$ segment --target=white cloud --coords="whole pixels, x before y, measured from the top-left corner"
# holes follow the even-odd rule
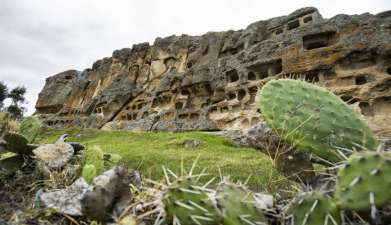
[[[210,31],[219,31],[231,29],[242,29],[251,23],[269,18],[288,14],[299,8],[307,6],[316,6],[322,15],[327,18],[341,13],[348,14],[360,14],[365,12],[376,13],[391,9],[391,2],[387,0],[339,1],[335,0],[321,1],[299,0],[295,1],[279,0],[268,1],[254,0],[199,0],[195,1],[181,0],[146,0],[142,1],[122,0],[17,0],[0,0],[0,79],[13,86],[18,85],[25,85],[28,90],[28,114],[33,112],[38,93],[42,89],[46,77],[68,69],[76,69],[81,70],[92,65],[97,59],[110,56],[113,50],[131,46],[134,44],[147,41],[152,43],[156,37],[185,34],[200,35]]]

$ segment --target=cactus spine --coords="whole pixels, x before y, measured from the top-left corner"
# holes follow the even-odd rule
[[[179,224],[185,225],[190,224],[204,225],[209,224],[217,224],[219,219],[216,207],[215,206],[205,190],[204,191],[195,178],[186,178],[184,179],[179,179],[169,186],[164,196],[163,201],[165,208],[166,213],[170,219],[172,219],[175,225],[175,221],[178,220]]]
[[[309,192],[297,197],[292,201],[287,210],[287,220],[292,222],[289,224],[314,225],[322,224],[329,225],[337,225],[341,224],[340,214],[333,200],[323,193],[317,192]]]
[[[244,186],[224,181],[219,184],[216,193],[216,198],[220,211],[222,219],[224,225],[255,224],[267,224],[267,219],[264,214],[263,209],[260,209],[257,205],[256,199],[251,191],[247,190]]]
[[[382,207],[391,202],[391,157],[390,153],[382,152],[371,152],[367,151],[365,152],[355,153],[349,158],[339,171],[336,186],[335,197],[338,205],[342,208],[347,210],[362,211],[372,211],[372,217],[375,217],[376,209],[378,207]]]

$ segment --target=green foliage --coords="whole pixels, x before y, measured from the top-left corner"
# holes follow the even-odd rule
[[[367,152],[362,152],[351,155],[344,165],[339,171],[336,186],[335,197],[339,206],[344,209],[360,211],[369,211],[373,206],[377,207],[381,207],[391,202],[391,157],[390,153],[384,153],[371,152],[365,151]]]
[[[6,98],[7,98],[8,94],[8,89],[6,85],[1,81],[0,82],[0,110],[2,109],[4,104],[3,103]]]
[[[11,105],[6,108],[7,112],[11,115],[12,119],[14,119],[18,120],[22,118],[23,116],[23,112],[24,108],[20,107],[17,105]]]
[[[115,165],[119,163],[122,159],[122,157],[118,154],[113,153],[111,154],[110,155],[110,161]]]
[[[28,117],[24,118],[20,125],[20,133],[23,134],[28,140],[31,144],[41,131],[42,129],[42,124],[40,120],[38,118],[34,117],[30,116],[32,117]]]
[[[28,145],[28,140],[22,135],[17,133],[7,132],[3,137],[4,140],[6,144],[6,150],[19,154],[24,155],[29,155],[33,152],[30,151],[32,150],[28,148],[27,143]]]
[[[114,166],[118,165],[122,158],[119,154],[111,153],[105,153],[103,154],[104,166],[105,170],[109,170],[110,169]]]
[[[328,225],[341,224],[341,220],[339,211],[336,206],[333,200],[328,197],[325,193],[315,192],[307,193],[302,195],[295,198],[291,203],[287,209],[286,215],[288,215],[287,220],[293,220],[293,224],[317,225],[321,224]]]
[[[342,149],[375,149],[380,143],[368,126],[360,119],[359,115],[351,110],[341,99],[325,89],[308,83],[303,81],[286,79],[268,81],[262,89],[260,96],[260,107],[262,115],[270,127],[271,127],[282,137],[302,150],[315,155],[329,162],[338,162],[344,159],[340,154],[341,151],[346,155],[350,154]]]
[[[0,158],[0,177],[3,176],[7,176],[13,174],[23,166],[24,160],[22,156],[20,155],[12,155],[12,156]]]
[[[12,119],[10,114],[6,112],[0,112],[0,137],[4,135],[4,134],[8,132],[13,132],[15,133],[19,132],[19,123],[16,121]]]
[[[138,133],[125,131],[107,131],[88,129],[47,129],[40,134],[36,139],[35,143],[53,143],[60,136],[65,133],[69,134],[69,141],[80,142],[87,147],[84,151],[85,161],[86,164],[93,164],[97,169],[98,174],[102,173],[104,166],[102,160],[104,154],[119,154],[122,158],[119,162],[126,167],[139,170],[145,178],[159,180],[164,175],[161,169],[164,166],[169,168],[176,173],[180,173],[182,160],[185,169],[189,169],[192,163],[197,156],[201,156],[198,162],[198,167],[206,169],[212,175],[218,176],[220,172],[223,174],[230,174],[231,180],[246,180],[251,174],[251,178],[248,183],[249,189],[256,191],[269,191],[274,193],[282,189],[289,189],[290,186],[295,184],[288,180],[277,171],[273,166],[272,160],[266,155],[261,152],[254,149],[237,147],[232,145],[226,145],[226,139],[210,134],[199,132],[185,132],[181,133],[163,132]],[[196,151],[190,151],[180,144],[189,139],[201,140],[204,144],[199,147]],[[246,166],[243,166],[243,162],[246,162]],[[97,151],[95,146],[99,146]]]
[[[262,210],[258,209],[255,204],[255,199],[251,191],[242,186],[224,181],[217,186],[217,191],[216,196],[217,202],[221,211],[222,220],[224,225],[257,224],[267,224],[267,220]]]
[[[82,176],[86,181],[90,183],[97,175],[97,171],[94,165],[90,164],[85,164],[83,167],[82,172]]]
[[[12,99],[13,105],[17,105],[25,101],[25,97],[24,96],[26,92],[26,88],[22,86],[23,87],[16,87],[9,92],[7,97]]]
[[[179,179],[169,186],[168,189],[163,198],[163,201],[167,215],[170,220],[179,220],[179,223],[183,225],[197,224],[199,225],[214,224],[218,224],[219,219],[219,215],[217,210],[215,206],[208,196],[206,192],[196,187],[202,187],[203,185],[193,178],[185,178],[183,179]]]
[[[103,157],[104,157],[104,153],[101,147],[97,145],[93,145],[92,147],[88,147],[85,151],[85,161],[86,165],[92,165],[95,167],[96,173],[97,174],[102,174],[104,171],[105,170]]]
[[[17,87],[13,89],[9,92],[10,93],[5,92],[6,96],[4,97],[0,92],[0,99],[2,98],[10,98],[12,102],[12,104],[6,108],[6,111],[11,114],[11,117],[18,120],[22,118],[25,110],[25,108],[21,106],[21,103],[24,103],[25,99],[26,88],[24,87]],[[2,87],[3,83],[1,83],[0,86],[0,91],[5,87]],[[2,101],[0,101],[0,110],[3,106]]]
[[[6,133],[9,131],[9,124],[10,118],[10,114],[2,112],[0,114],[0,137],[1,137]]]

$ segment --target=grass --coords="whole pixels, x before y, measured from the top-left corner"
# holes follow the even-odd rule
[[[122,158],[119,163],[126,166],[130,169],[137,169],[141,171],[144,177],[156,180],[161,180],[164,176],[162,166],[164,166],[179,174],[181,170],[181,163],[183,159],[184,167],[188,172],[196,158],[200,156],[197,166],[196,172],[200,172],[204,167],[208,173],[215,176],[223,175],[224,176],[229,175],[234,180],[244,181],[250,176],[248,186],[252,189],[258,191],[267,191],[273,193],[279,192],[284,189],[290,189],[291,182],[277,172],[272,165],[272,162],[268,156],[254,149],[236,147],[229,141],[220,137],[210,134],[198,132],[174,133],[169,132],[149,133],[138,133],[123,131],[106,131],[87,129],[49,129],[40,134],[36,140],[37,143],[52,143],[61,135],[65,133],[70,135],[69,140],[83,143],[87,146],[86,157],[86,163],[93,164],[98,166],[102,163],[97,158],[97,153],[94,146],[99,146],[103,152],[119,154]],[[202,145],[193,149],[186,149],[183,144],[186,140],[193,140],[196,139],[202,141]]]

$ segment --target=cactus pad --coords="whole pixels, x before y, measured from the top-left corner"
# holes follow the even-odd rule
[[[338,172],[338,179],[336,185],[335,199],[337,200],[337,203],[341,208],[358,211],[368,211],[376,207],[381,207],[391,202],[391,157],[390,153],[382,153],[365,151],[365,152],[356,153],[352,155]]]
[[[240,186],[232,183],[223,182],[219,184],[217,190],[216,197],[218,205],[221,210],[222,220],[224,225],[257,224],[267,224],[267,219],[264,214],[262,210],[256,207],[256,202],[254,198],[253,193],[245,188],[244,186]]]
[[[42,127],[42,123],[41,122],[38,118],[34,117],[27,117],[21,122],[20,127],[20,133],[23,134],[28,140],[31,144],[41,131]]]
[[[164,195],[163,201],[165,209],[167,216],[175,222],[175,220],[179,220],[179,224],[186,225],[195,224],[199,225],[212,224],[218,224],[218,213],[216,208],[212,200],[211,200],[206,192],[198,188],[199,183],[194,179],[189,178],[185,179],[179,179],[170,185],[167,189]]]
[[[97,176],[97,172],[96,167],[92,164],[87,164],[83,166],[82,173],[82,177],[89,183]]]
[[[359,115],[350,109],[341,99],[325,89],[299,80],[282,79],[269,81],[261,90],[260,107],[263,116],[267,123],[271,127],[283,138],[300,149],[330,162],[338,162],[344,159],[336,149],[341,148],[351,149],[354,148],[361,150],[360,148],[369,149],[375,149],[379,144],[378,140],[368,126],[360,119]],[[348,156],[349,152],[341,152]]]
[[[32,153],[31,149],[28,146],[28,140],[24,136],[20,134],[14,133],[8,132],[10,133],[6,133],[3,138],[6,143],[6,150],[12,152],[17,153],[23,155],[31,155]]]
[[[340,214],[333,200],[328,197],[323,193],[317,192],[310,192],[312,193],[307,193],[294,199],[292,203],[289,206],[286,213],[288,215],[287,220],[293,221],[289,224],[317,225],[322,224],[326,225],[330,225],[341,224]]]

